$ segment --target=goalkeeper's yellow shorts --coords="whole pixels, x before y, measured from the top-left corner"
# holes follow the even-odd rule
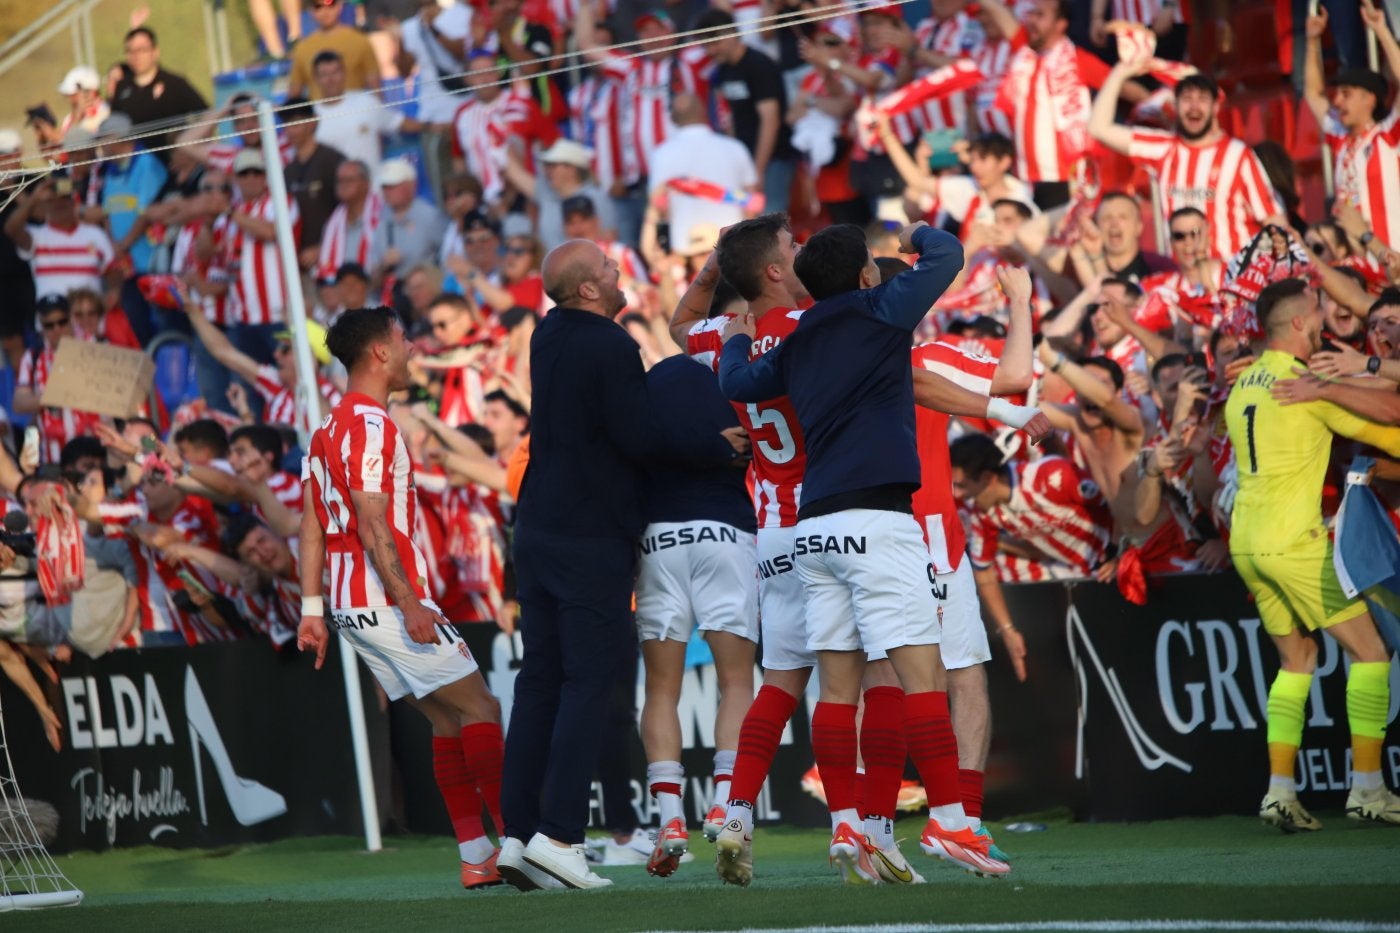
[[[1233,565],[1254,597],[1263,628],[1269,635],[1284,636],[1301,627],[1309,631],[1326,628],[1356,617],[1367,611],[1363,602],[1346,598],[1333,566],[1333,546],[1330,538],[1320,537],[1318,542],[1280,554],[1258,555],[1232,554]]]

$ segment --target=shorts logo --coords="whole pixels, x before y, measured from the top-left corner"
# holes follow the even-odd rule
[[[792,555],[784,554],[775,557],[770,560],[764,560],[759,563],[759,574],[762,579],[767,579],[775,577],[781,574],[793,571],[795,567]]]
[[[362,629],[369,627],[377,627],[379,623],[375,612],[353,614],[332,612],[331,617],[332,627],[338,630],[351,628]]]
[[[866,536],[845,536],[841,538],[835,536],[810,535],[796,538],[794,552],[797,557],[806,554],[832,553],[847,554],[866,554],[868,547]]]
[[[701,526],[697,528],[687,527],[665,531],[641,539],[641,550],[645,555],[675,547],[708,542],[717,543],[737,543],[738,529],[724,526],[716,528],[708,526]]]

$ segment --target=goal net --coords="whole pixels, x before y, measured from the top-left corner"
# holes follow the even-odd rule
[[[0,706],[0,911],[74,905],[80,903],[83,895],[63,874],[47,851],[44,839],[36,825],[36,820],[50,834],[57,829],[57,813],[50,804],[23,799],[15,778],[4,727],[3,706]]]

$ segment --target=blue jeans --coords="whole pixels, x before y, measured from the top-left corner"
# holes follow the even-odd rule
[[[771,159],[765,170],[763,181],[763,188],[765,196],[764,212],[786,212],[789,208],[791,189],[795,179],[798,163],[796,159]]]
[[[1360,17],[1358,4],[1349,0],[1322,0],[1322,5],[1327,9],[1329,20],[1328,28],[1332,35],[1338,58],[1343,68],[1368,68],[1366,28]],[[1307,43],[1305,36],[1305,26],[1310,0],[1292,0],[1294,46],[1292,83],[1300,93],[1303,85]],[[1388,0],[1399,7],[1397,0]]]

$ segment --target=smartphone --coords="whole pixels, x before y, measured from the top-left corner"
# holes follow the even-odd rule
[[[181,569],[177,571],[177,577],[181,580],[184,585],[186,590],[193,594],[202,598],[207,598],[212,596],[209,590],[195,577],[187,569]]]
[[[142,450],[146,453],[154,453],[158,451],[159,447],[158,443],[153,436],[148,435],[142,437],[140,443]]]
[[[1192,405],[1192,413],[1198,424],[1204,423],[1209,409],[1209,399],[1205,398],[1197,398]]]

